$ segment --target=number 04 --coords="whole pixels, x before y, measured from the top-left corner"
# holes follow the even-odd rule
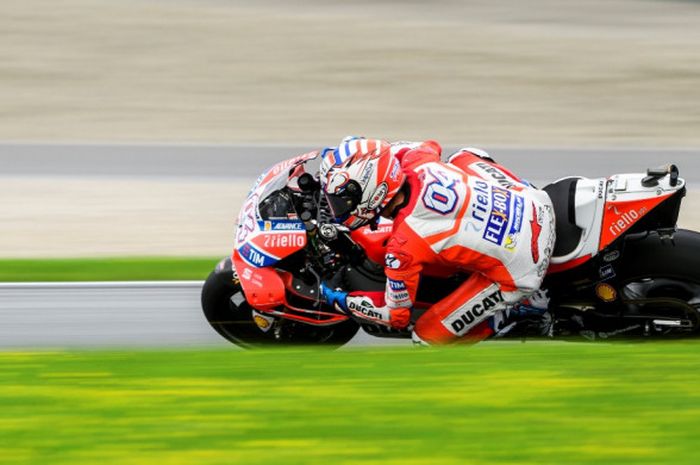
[[[453,211],[458,200],[458,196],[454,189],[455,182],[454,181],[448,186],[443,185],[438,181],[434,181],[428,185],[423,196],[423,202],[426,207],[443,215],[445,215]]]

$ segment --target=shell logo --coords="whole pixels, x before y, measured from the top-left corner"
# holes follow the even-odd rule
[[[257,326],[264,331],[268,330],[270,328],[271,324],[268,320],[263,317],[259,315],[255,315],[254,314],[253,319]]]
[[[597,286],[595,290],[596,294],[602,301],[607,302],[611,302],[617,299],[617,292],[614,287],[606,283],[602,283]]]

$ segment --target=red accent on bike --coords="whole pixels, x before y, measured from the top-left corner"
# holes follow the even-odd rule
[[[316,326],[326,326],[345,321],[349,319],[348,315],[312,309],[297,307],[289,303],[283,290],[282,300],[271,308],[256,308],[264,313],[281,318],[297,321]],[[309,296],[301,293],[294,289],[293,282],[294,277],[291,273],[284,271],[265,268],[274,272],[282,283],[287,292],[301,298],[318,301],[318,297]],[[250,302],[246,295],[247,300]]]
[[[392,230],[392,223],[379,224],[377,230],[373,231],[367,226],[357,229],[350,234],[352,240],[362,247],[370,260],[383,265],[385,260],[386,246],[386,242],[390,237]]]
[[[546,274],[551,274],[560,272],[568,270],[576,267],[590,260],[591,256],[590,254],[562,263],[554,264],[550,264]]]
[[[533,263],[536,264],[539,262],[540,255],[539,254],[539,247],[538,243],[542,228],[538,221],[537,210],[533,202],[532,206],[533,214],[532,220],[530,222],[532,232],[531,237],[531,248]]]
[[[232,257],[234,268],[237,272],[247,301],[253,308],[263,311],[283,304],[285,300],[285,291],[284,284],[281,278],[274,269],[253,267],[245,262],[240,256],[237,250],[234,250]]]
[[[601,239],[599,245],[599,250],[603,250],[607,246],[620,237],[633,225],[648,213],[660,203],[674,194],[674,192],[665,195],[630,201],[607,201],[605,205],[604,215],[602,223]]]
[[[316,326],[327,326],[345,321],[349,319],[348,316],[336,313],[298,308],[291,305],[285,301],[284,306],[277,309],[271,309],[265,310],[262,312],[281,318],[297,321]],[[313,317],[309,316],[309,317],[292,313],[291,311],[315,315]]]

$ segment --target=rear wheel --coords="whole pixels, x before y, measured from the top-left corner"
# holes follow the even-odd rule
[[[231,265],[230,258],[219,264],[206,280],[202,290],[201,301],[204,314],[208,322],[222,337],[243,348],[258,348],[276,345],[317,345],[339,347],[351,340],[359,329],[359,325],[351,320],[324,327],[313,326],[269,316],[255,311],[247,302],[239,281]]]
[[[627,306],[630,314],[650,315],[659,315],[659,319],[648,318],[645,322],[644,332],[648,335],[697,335],[700,331],[700,233],[680,229],[672,239],[663,239],[655,232],[640,240],[631,240],[625,245],[624,258],[618,270],[621,296],[628,302]]]

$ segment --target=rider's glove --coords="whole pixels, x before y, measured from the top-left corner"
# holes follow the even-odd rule
[[[346,313],[348,309],[347,304],[347,299],[348,293],[340,290],[336,290],[330,287],[324,282],[322,282],[320,288],[320,292],[327,304],[331,305],[340,310]]]
[[[355,292],[349,295],[347,292],[333,289],[326,284],[321,282],[320,292],[327,304],[331,305],[343,312],[364,320],[398,329],[405,329],[410,323],[411,314],[410,309],[404,308],[390,309],[383,304],[383,293],[379,292]]]
[[[384,304],[384,294],[381,292],[352,292],[346,299],[348,311],[355,316],[368,321],[397,329],[405,329],[410,323],[411,313],[409,308],[403,308],[391,309]]]

